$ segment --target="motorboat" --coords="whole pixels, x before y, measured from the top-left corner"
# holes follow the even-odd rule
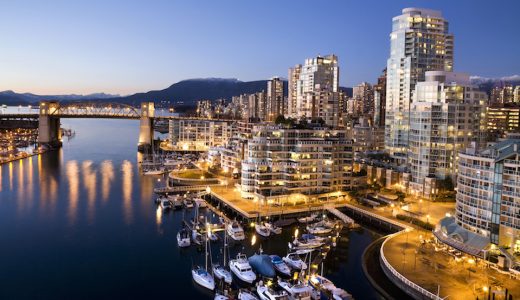
[[[240,289],[238,295],[238,299],[241,300],[258,300],[258,297],[252,292],[248,290],[242,289]]]
[[[255,272],[264,277],[270,278],[274,278],[276,274],[276,272],[270,257],[268,255],[262,254],[256,254],[248,258],[249,263]]]
[[[260,283],[257,287],[257,293],[260,297],[260,299],[265,300],[289,300],[288,293],[284,290],[280,290],[278,291],[274,290],[266,285]]]
[[[171,195],[167,198],[172,202],[173,208],[177,210],[182,208],[183,204],[183,202],[179,195]]]
[[[319,293],[314,290],[307,284],[302,282],[292,283],[278,279],[278,285],[285,290],[288,294],[290,300],[304,300],[319,299],[320,297]]]
[[[312,234],[327,234],[333,231],[333,227],[330,227],[325,223],[321,221],[317,223],[316,223],[306,226],[307,231]]]
[[[161,199],[160,205],[163,210],[167,210],[172,208],[171,202],[169,200],[165,199],[163,199],[162,201]]]
[[[200,245],[202,245],[203,241],[203,237],[196,229],[192,230],[192,240],[195,244]]]
[[[315,236],[317,235],[311,234],[302,234],[301,239],[318,243],[324,243],[328,240],[327,239],[326,237]]]
[[[276,255],[270,255],[271,261],[275,270],[284,275],[289,276],[291,275],[291,270],[287,265],[282,259],[280,256]]]
[[[190,199],[185,199],[184,202],[183,201],[185,207],[188,208],[193,208],[194,206],[194,204],[192,200]]]
[[[178,246],[181,247],[188,247],[191,245],[190,238],[189,230],[186,228],[182,228],[177,234],[177,238]]]
[[[226,226],[226,231],[229,236],[234,240],[239,241],[244,240],[245,238],[244,230],[243,229],[237,221],[233,221]]]
[[[307,265],[300,257],[297,253],[289,253],[284,257],[281,259],[290,267],[297,270],[303,270],[307,269]]]
[[[291,249],[303,250],[301,249],[315,249],[320,247],[324,245],[324,242],[321,242],[312,240],[308,240],[301,238],[295,238],[293,242],[288,244]]]
[[[251,266],[248,261],[247,257],[244,254],[238,253],[236,259],[230,260],[229,265],[231,271],[241,280],[245,282],[250,284],[256,280],[256,275],[252,270]]]
[[[144,175],[153,176],[161,175],[165,173],[167,171],[163,169],[153,169],[151,170],[147,170],[143,171],[143,173]]]
[[[304,224],[306,224],[312,222],[316,220],[318,216],[318,214],[314,213],[315,214],[311,214],[310,216],[298,218],[298,222]]]
[[[332,295],[332,299],[337,300],[351,300],[354,298],[349,293],[342,289],[336,287],[333,283],[333,282],[326,278],[322,276],[318,275],[312,275],[309,280],[309,284],[315,288],[317,290],[325,290],[331,293]]]
[[[270,230],[264,225],[260,223],[256,223],[258,224],[255,224],[255,231],[260,235],[264,237],[269,237],[270,234]]]
[[[207,235],[209,240],[213,242],[218,241],[219,239],[218,235],[214,232],[212,231],[207,233],[209,234]]]
[[[207,204],[205,200],[201,198],[196,198],[193,200],[195,204],[198,208],[206,208],[207,206]]]
[[[282,232],[282,228],[277,226],[273,223],[269,222],[265,222],[264,225],[271,233],[276,234],[281,234]]]

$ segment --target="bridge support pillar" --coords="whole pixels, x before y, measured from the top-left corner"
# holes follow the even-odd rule
[[[38,133],[38,143],[41,145],[49,145],[53,147],[60,147],[61,145],[60,122],[60,118],[52,115],[57,113],[59,109],[59,103],[55,102],[41,101],[40,104],[39,122]]]
[[[143,150],[150,146],[153,141],[154,133],[153,123],[154,113],[155,112],[154,107],[154,102],[142,102],[141,105],[140,131],[139,133],[138,150]]]

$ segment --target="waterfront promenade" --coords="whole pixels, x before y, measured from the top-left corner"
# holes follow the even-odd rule
[[[508,289],[509,294],[513,295],[513,300],[520,296],[520,282],[489,267],[486,262],[468,256],[457,259],[446,251],[440,249],[436,250],[434,244],[421,241],[432,239],[432,233],[424,230],[401,231],[403,232],[392,236],[384,243],[382,252],[390,265],[399,273],[411,281],[435,295],[439,294],[440,298],[457,299],[487,299],[490,290],[498,296],[506,294],[504,289]]]

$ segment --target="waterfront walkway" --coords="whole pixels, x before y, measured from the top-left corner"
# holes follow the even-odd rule
[[[466,257],[462,259],[458,259],[442,249],[437,252],[433,243],[421,242],[425,239],[432,239],[432,232],[417,230],[410,231],[404,231],[389,238],[383,247],[383,252],[389,264],[398,272],[409,280],[436,295],[438,293],[441,298],[456,299],[487,299],[487,294],[490,289],[497,295],[504,295],[506,287],[515,300],[520,295],[520,281],[498,272],[487,265],[485,261],[478,260],[473,257]]]

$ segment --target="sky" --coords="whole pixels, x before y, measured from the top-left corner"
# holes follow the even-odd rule
[[[287,68],[303,62],[305,58],[333,53],[339,56],[341,86],[352,86],[363,81],[374,83],[384,67],[389,54],[389,37],[392,17],[400,14],[404,7],[422,7],[440,10],[450,23],[450,30],[455,36],[455,70],[483,77],[500,77],[520,74],[520,27],[518,19],[520,0],[419,0],[413,1],[397,0],[277,1],[273,0],[251,1],[228,0],[144,1],[97,1],[23,1],[0,0],[0,89],[41,94],[85,94],[101,92],[123,95],[161,89],[183,79],[212,77],[235,78],[245,81],[267,79],[273,76],[287,77]]]

